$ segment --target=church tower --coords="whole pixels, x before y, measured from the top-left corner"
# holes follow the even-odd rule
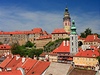
[[[68,11],[68,10],[67,6],[65,9],[63,21],[64,29],[66,32],[70,32],[71,20],[70,15]]]
[[[78,38],[76,30],[75,23],[73,19],[71,27],[70,40],[70,53],[72,54],[76,54],[78,51]]]

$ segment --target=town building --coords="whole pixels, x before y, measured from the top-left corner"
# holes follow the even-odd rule
[[[98,66],[98,62],[97,57],[98,56],[100,55],[98,51],[98,48],[94,47],[91,48],[91,47],[88,49],[84,50],[80,49],[78,53],[73,57],[73,61],[76,67],[85,68],[91,69],[95,70]]]
[[[85,38],[84,45],[85,45],[98,46],[100,46],[100,37],[99,39],[97,35],[89,35]]]
[[[0,56],[5,55],[5,56],[11,54],[11,46],[7,44],[4,44],[0,45]]]

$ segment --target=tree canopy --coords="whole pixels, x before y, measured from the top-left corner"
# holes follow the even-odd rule
[[[84,38],[88,37],[87,36],[92,34],[92,30],[89,28],[88,28],[83,32],[81,33],[81,37]]]
[[[34,44],[29,41],[26,43],[26,44],[21,46],[18,44],[17,43],[13,44],[11,50],[12,54],[19,54],[20,56],[24,56],[24,57],[28,56],[32,58],[33,58],[35,54],[36,57],[40,57],[38,56],[44,51],[41,49],[36,49],[35,44]],[[27,48],[28,47],[30,48]]]

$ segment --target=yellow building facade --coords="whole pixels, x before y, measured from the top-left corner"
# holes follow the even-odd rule
[[[95,58],[93,58],[89,57],[91,58],[87,57],[73,57],[73,61],[75,65],[83,66],[87,66],[96,67],[97,63],[98,65],[98,60]]]

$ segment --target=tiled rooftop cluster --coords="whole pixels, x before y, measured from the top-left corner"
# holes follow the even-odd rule
[[[40,74],[44,73],[45,70],[49,67],[50,63],[51,62],[40,61],[29,58],[20,57],[19,55],[15,55],[13,56],[9,55],[0,65],[0,72],[1,70],[0,75],[9,75],[7,74],[12,75],[25,75],[23,74],[28,75],[42,75]]]

